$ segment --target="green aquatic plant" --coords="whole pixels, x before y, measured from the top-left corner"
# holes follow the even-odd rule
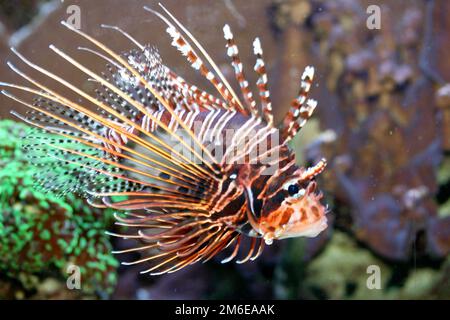
[[[323,252],[312,261],[308,266],[305,272],[305,281],[303,285],[305,293],[308,298],[347,299],[378,299],[385,298],[387,283],[391,276],[392,272],[388,265],[372,254],[369,250],[359,247],[357,243],[348,235],[339,231],[335,231],[329,243]],[[378,268],[380,273],[380,279],[379,288],[372,288],[367,286],[367,282],[372,273],[370,271],[370,266],[374,266]]]
[[[98,293],[110,295],[117,281],[116,269],[119,263],[111,254],[111,244],[105,230],[111,223],[112,215],[110,211],[104,211],[90,207],[83,200],[73,195],[61,197],[41,191],[36,187],[34,175],[39,175],[38,169],[27,162],[21,148],[21,141],[31,128],[10,120],[2,120],[0,124],[0,273],[19,281],[25,289],[32,289],[35,285],[36,275],[57,274],[62,281],[72,274],[68,272],[68,266],[75,265],[79,267],[82,292],[88,294]]]
[[[449,277],[450,273],[450,256],[440,264],[433,267],[429,266],[388,263],[375,255],[368,249],[360,246],[357,241],[345,233],[335,230],[331,239],[325,250],[318,255],[306,268],[304,276],[305,281],[301,285],[301,292],[303,297],[310,298],[335,299],[448,299],[450,295]]]
[[[449,190],[450,182],[450,156],[445,156],[438,171],[437,176],[438,181],[440,188],[443,191],[438,193],[438,201],[440,204],[438,211],[438,217],[446,217],[450,216],[450,195],[446,194],[445,189]]]

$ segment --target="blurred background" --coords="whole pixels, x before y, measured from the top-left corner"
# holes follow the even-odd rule
[[[329,229],[315,239],[290,239],[276,242],[255,262],[239,265],[233,263],[222,265],[219,259],[195,265],[173,274],[155,277],[138,274],[142,267],[121,267],[118,259],[131,258],[110,255],[110,250],[124,248],[125,244],[104,234],[104,230],[116,230],[110,212],[91,208],[75,196],[61,198],[34,190],[32,176],[37,170],[28,165],[20,148],[20,139],[30,129],[9,114],[10,110],[25,111],[17,104],[0,95],[0,299],[303,299],[450,299],[450,58],[450,2],[446,0],[329,0],[191,0],[187,1],[163,0],[164,4],[202,43],[229,79],[234,78],[225,50],[222,28],[226,22],[232,27],[248,77],[254,84],[252,42],[256,36],[261,37],[277,119],[282,119],[299,87],[299,79],[305,66],[312,65],[317,69],[311,96],[320,102],[315,114],[292,144],[300,164],[312,162],[325,155],[330,164],[318,182],[331,209]],[[164,25],[141,7],[145,5],[157,8],[157,1],[117,0],[78,1],[0,0],[0,81],[24,83],[5,64],[10,59],[26,70],[8,50],[12,45],[33,61],[61,75],[84,90],[93,92],[92,83],[49,50],[51,42],[99,73],[105,67],[96,59],[75,49],[86,42],[60,26],[59,21],[72,19],[75,12],[79,12],[80,28],[119,52],[128,51],[132,45],[116,33],[100,28],[101,23],[120,26],[142,43],[154,44],[158,47],[165,63],[184,77],[202,87],[209,88],[170,44]],[[81,290],[69,290],[66,285],[67,268],[71,263],[81,267]],[[368,10],[369,5],[376,5],[380,13],[379,28],[370,28],[372,11]]]

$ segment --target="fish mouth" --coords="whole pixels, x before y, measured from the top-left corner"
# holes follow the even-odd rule
[[[293,231],[295,232],[288,232],[290,231],[285,232],[278,237],[279,240],[284,239],[298,237],[303,237],[312,238],[316,237],[323,231],[328,227],[328,220],[326,216],[324,215],[323,217],[305,227],[303,230]]]
[[[299,231],[290,232],[285,230],[285,232],[280,232],[282,233],[278,235],[272,232],[265,233],[262,237],[267,245],[271,245],[273,242],[273,240],[280,240],[299,237],[314,238],[316,237],[328,227],[328,221],[325,215],[318,220],[304,228],[303,230]]]
[[[313,238],[317,236],[328,227],[327,213],[329,212],[327,205],[323,205],[320,201],[323,197],[323,195],[320,191],[316,193],[313,186],[313,188],[308,188],[306,195],[296,203],[292,205],[294,212],[289,220],[282,229],[275,233],[276,239],[283,239],[297,237],[304,237]]]

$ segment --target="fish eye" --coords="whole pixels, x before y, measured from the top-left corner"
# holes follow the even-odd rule
[[[296,184],[292,184],[288,186],[288,190],[287,190],[289,195],[292,196],[296,195],[299,191],[299,186]]]

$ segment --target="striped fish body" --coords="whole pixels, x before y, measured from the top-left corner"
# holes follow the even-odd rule
[[[302,236],[315,237],[327,227],[326,208],[320,201],[322,197],[314,178],[324,170],[326,163],[323,159],[310,169],[295,165],[295,156],[287,144],[309,119],[317,103],[307,97],[315,70],[308,66],[301,77],[299,93],[280,127],[275,126],[260,39],[254,41],[255,71],[258,75],[257,87],[260,103],[256,102],[244,73],[231,30],[227,24],[224,28],[227,49],[243,98],[242,102],[203,47],[177,19],[161,5],[165,15],[145,7],[165,23],[173,44],[187,59],[191,66],[208,80],[218,93],[213,95],[190,84],[166,66],[155,48],[142,45],[117,26],[102,26],[117,31],[137,48],[120,55],[88,35],[66,24],[67,28],[81,36],[96,48],[79,48],[106,62],[107,70],[100,75],[82,65],[78,61],[54,46],[50,48],[97,84],[96,97],[83,91],[66,80],[38,66],[13,49],[14,53],[27,65],[76,93],[95,108],[91,108],[58,94],[57,90],[44,85],[9,63],[13,70],[34,86],[29,87],[1,82],[0,86],[37,95],[32,103],[5,90],[1,93],[30,108],[25,116],[14,113],[21,119],[37,127],[37,131],[26,139],[25,147],[32,163],[41,168],[36,178],[45,189],[62,194],[77,193],[86,197],[91,206],[117,208],[117,224],[128,228],[124,234],[110,233],[115,236],[136,240],[140,244],[115,253],[140,252],[143,258],[123,264],[147,263],[149,267],[141,272],[153,274],[172,273],[198,261],[206,262],[227,248],[232,248],[231,255],[221,261],[228,262],[239,256],[238,263],[254,260],[261,254],[265,245],[279,239]],[[251,243],[248,252],[242,254],[241,243],[244,237],[250,237]]]

